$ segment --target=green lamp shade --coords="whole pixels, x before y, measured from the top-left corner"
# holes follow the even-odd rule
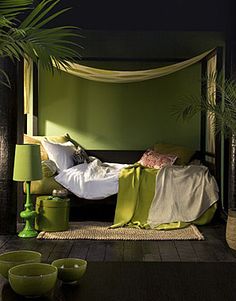
[[[16,145],[15,154],[14,167],[13,180],[18,181],[31,181],[38,180],[42,178],[42,171],[41,162],[40,151],[40,147],[39,145],[31,144],[23,144],[21,145]]]

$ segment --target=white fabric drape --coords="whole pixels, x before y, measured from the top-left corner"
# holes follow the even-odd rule
[[[86,66],[76,63],[71,63],[69,68],[65,70],[60,64],[56,63],[55,62],[54,66],[68,73],[85,79],[102,82],[117,83],[127,83],[143,81],[152,79],[168,75],[175,72],[183,69],[196,63],[200,61],[209,54],[213,50],[209,50],[199,55],[185,61],[158,68],[144,70],[132,71],[126,71],[108,70],[95,68]]]
[[[161,77],[176,72],[192,65],[200,61],[210,53],[213,49],[203,53],[199,55],[184,61],[166,66],[157,68],[144,70],[126,71],[108,70],[95,68],[86,66],[76,63],[70,63],[70,67],[66,69],[58,62],[54,63],[55,67],[64,71],[68,73],[85,79],[102,82],[113,83],[127,83],[138,82],[152,79]],[[24,113],[29,114],[30,110],[29,106],[30,106],[32,95],[32,76],[33,64],[29,60],[25,60],[24,69]]]

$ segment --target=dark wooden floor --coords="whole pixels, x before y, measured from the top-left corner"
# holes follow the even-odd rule
[[[236,251],[231,250],[227,245],[225,238],[225,223],[216,223],[212,225],[199,227],[200,231],[205,235],[205,241],[104,241],[82,240],[61,240],[55,241],[51,240],[21,239],[16,236],[8,236],[0,235],[0,253],[11,250],[23,249],[36,250],[43,254],[42,262],[50,262],[55,259],[65,257],[77,257],[86,259],[89,261],[139,261],[186,262],[236,262]]]

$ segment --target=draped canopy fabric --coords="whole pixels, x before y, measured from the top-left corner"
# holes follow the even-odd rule
[[[30,112],[30,107],[32,96],[32,79],[33,63],[31,59],[27,58],[28,59],[24,59],[24,113],[27,114]]]
[[[56,62],[54,64],[55,68],[60,69],[68,73],[85,79],[102,82],[113,83],[127,83],[138,82],[152,79],[161,77],[176,72],[192,65],[200,61],[213,51],[212,49],[194,57],[181,62],[169,65],[162,67],[144,70],[126,71],[108,70],[95,68],[86,66],[76,63],[70,63],[70,67],[65,69],[60,63]],[[26,64],[24,70],[25,74],[24,75],[25,83],[24,92],[24,100],[25,114],[29,114],[29,105],[31,101],[30,97],[32,89],[31,88],[32,83],[31,83],[30,79],[32,75],[32,64]]]
[[[209,50],[199,55],[184,61],[166,66],[152,69],[132,71],[123,71],[111,70],[99,69],[82,65],[77,63],[71,63],[69,68],[65,70],[59,63],[55,63],[55,67],[59,68],[64,71],[68,73],[85,79],[102,82],[117,83],[127,83],[143,81],[152,79],[164,76],[175,72],[185,68],[200,61],[209,54],[213,50]]]

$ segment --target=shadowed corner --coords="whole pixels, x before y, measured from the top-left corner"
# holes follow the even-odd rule
[[[21,296],[15,293],[12,289],[8,281],[4,280],[2,280],[3,278],[1,280],[5,282],[2,287],[1,295],[0,296],[0,300],[5,301],[23,301],[28,300],[47,301],[66,301],[65,296],[64,298],[63,292],[59,290],[59,288],[60,284],[58,282],[53,290],[44,296],[35,298],[35,297],[30,298],[30,297],[25,298],[24,296]]]

